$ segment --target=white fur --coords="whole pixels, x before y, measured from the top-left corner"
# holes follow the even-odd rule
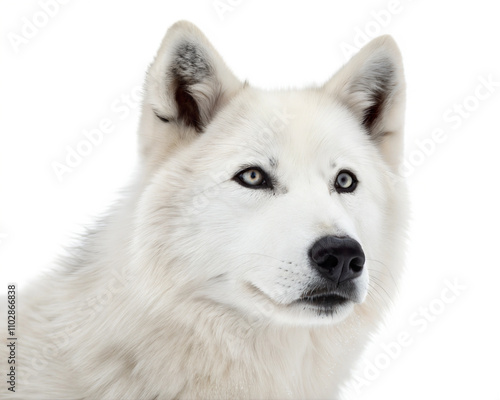
[[[20,295],[19,369],[16,399],[136,399],[337,398],[368,338],[382,319],[401,273],[406,221],[406,193],[404,184],[395,177],[402,153],[404,84],[400,55],[391,37],[376,38],[322,88],[282,91],[263,91],[239,82],[198,29],[185,21],[171,27],[147,76],[139,137],[142,165],[126,195],[62,265]],[[309,309],[291,304],[314,278],[306,252],[318,237],[345,233],[360,242],[368,260],[359,284],[360,304],[351,303],[331,316],[321,316]],[[199,107],[203,132],[197,132],[177,118],[179,112],[173,92],[176,81],[169,68],[175,61],[175,47],[184,41],[196,44],[211,73],[188,88]],[[382,58],[382,74],[388,62],[394,72],[390,95],[371,132],[361,125],[362,109],[370,106],[370,91],[377,86],[378,75],[372,72]],[[242,187],[232,179],[243,165],[268,165],[271,158],[276,165],[278,181],[273,193]],[[331,190],[331,182],[342,167],[354,171],[360,182],[354,194],[339,194]],[[159,121],[153,110],[170,122]]]

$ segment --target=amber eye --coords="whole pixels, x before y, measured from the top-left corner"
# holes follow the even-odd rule
[[[341,170],[337,176],[334,185],[337,192],[342,193],[346,193],[353,192],[356,188],[358,181],[355,175],[351,172],[347,170]]]
[[[270,187],[270,183],[267,176],[260,168],[256,167],[250,167],[240,172],[235,176],[235,180],[243,186],[250,188],[266,188]]]

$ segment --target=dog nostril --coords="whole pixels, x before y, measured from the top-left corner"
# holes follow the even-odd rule
[[[349,264],[349,267],[353,272],[358,273],[362,271],[363,267],[363,261],[359,258],[355,258],[351,260]]]
[[[329,256],[325,262],[322,264],[325,266],[332,269],[334,268],[338,265],[339,261],[337,257],[333,256]]]

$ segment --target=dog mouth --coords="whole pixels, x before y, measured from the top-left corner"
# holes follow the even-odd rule
[[[278,302],[261,290],[254,284],[247,282],[246,286],[251,294],[260,296],[273,304],[277,311],[276,316],[282,315],[292,317],[286,321],[301,321],[304,317],[309,322],[312,315],[315,321],[321,321],[326,322],[340,318],[341,319],[346,316],[353,305],[358,302],[353,292],[342,287],[333,287],[329,285],[311,286],[304,291],[297,297],[289,302]],[[268,307],[265,312],[269,312]],[[255,304],[259,304],[258,300]]]
[[[330,316],[342,315],[355,303],[360,302],[356,294],[356,286],[351,284],[339,286],[335,286],[327,284],[322,284],[310,286],[298,297],[290,302],[282,303],[278,303],[255,285],[247,281],[247,287],[251,293],[261,296],[274,304],[275,307],[284,311],[288,309],[313,312],[316,315],[322,318]]]
[[[360,302],[358,292],[356,285],[351,282],[347,282],[346,284],[340,285],[332,285],[328,283],[322,283],[311,286],[305,291],[302,294],[298,299],[294,301],[295,304],[308,307],[321,313],[335,313],[346,306],[351,304]]]
[[[332,309],[336,307],[341,306],[350,301],[346,298],[335,293],[326,293],[328,294],[311,295],[307,295],[300,298],[295,302],[319,308],[326,309]]]
[[[289,305],[298,305],[307,306],[322,311],[331,311],[348,303],[351,301],[348,297],[340,295],[339,293],[322,289],[318,290],[306,291],[301,297],[288,304]],[[274,303],[275,305],[279,305],[257,287],[249,282],[248,287],[253,293],[258,293]]]

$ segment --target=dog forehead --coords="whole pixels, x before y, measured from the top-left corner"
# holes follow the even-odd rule
[[[226,108],[214,126],[215,133],[213,140],[228,144],[228,140],[235,144],[234,154],[244,152],[263,155],[274,162],[283,157],[297,161],[302,160],[313,160],[330,156],[334,158],[339,155],[352,153],[354,148],[359,155],[360,149],[366,148],[367,136],[356,119],[345,106],[317,90],[305,90],[268,92],[257,90],[250,91],[242,95]]]

